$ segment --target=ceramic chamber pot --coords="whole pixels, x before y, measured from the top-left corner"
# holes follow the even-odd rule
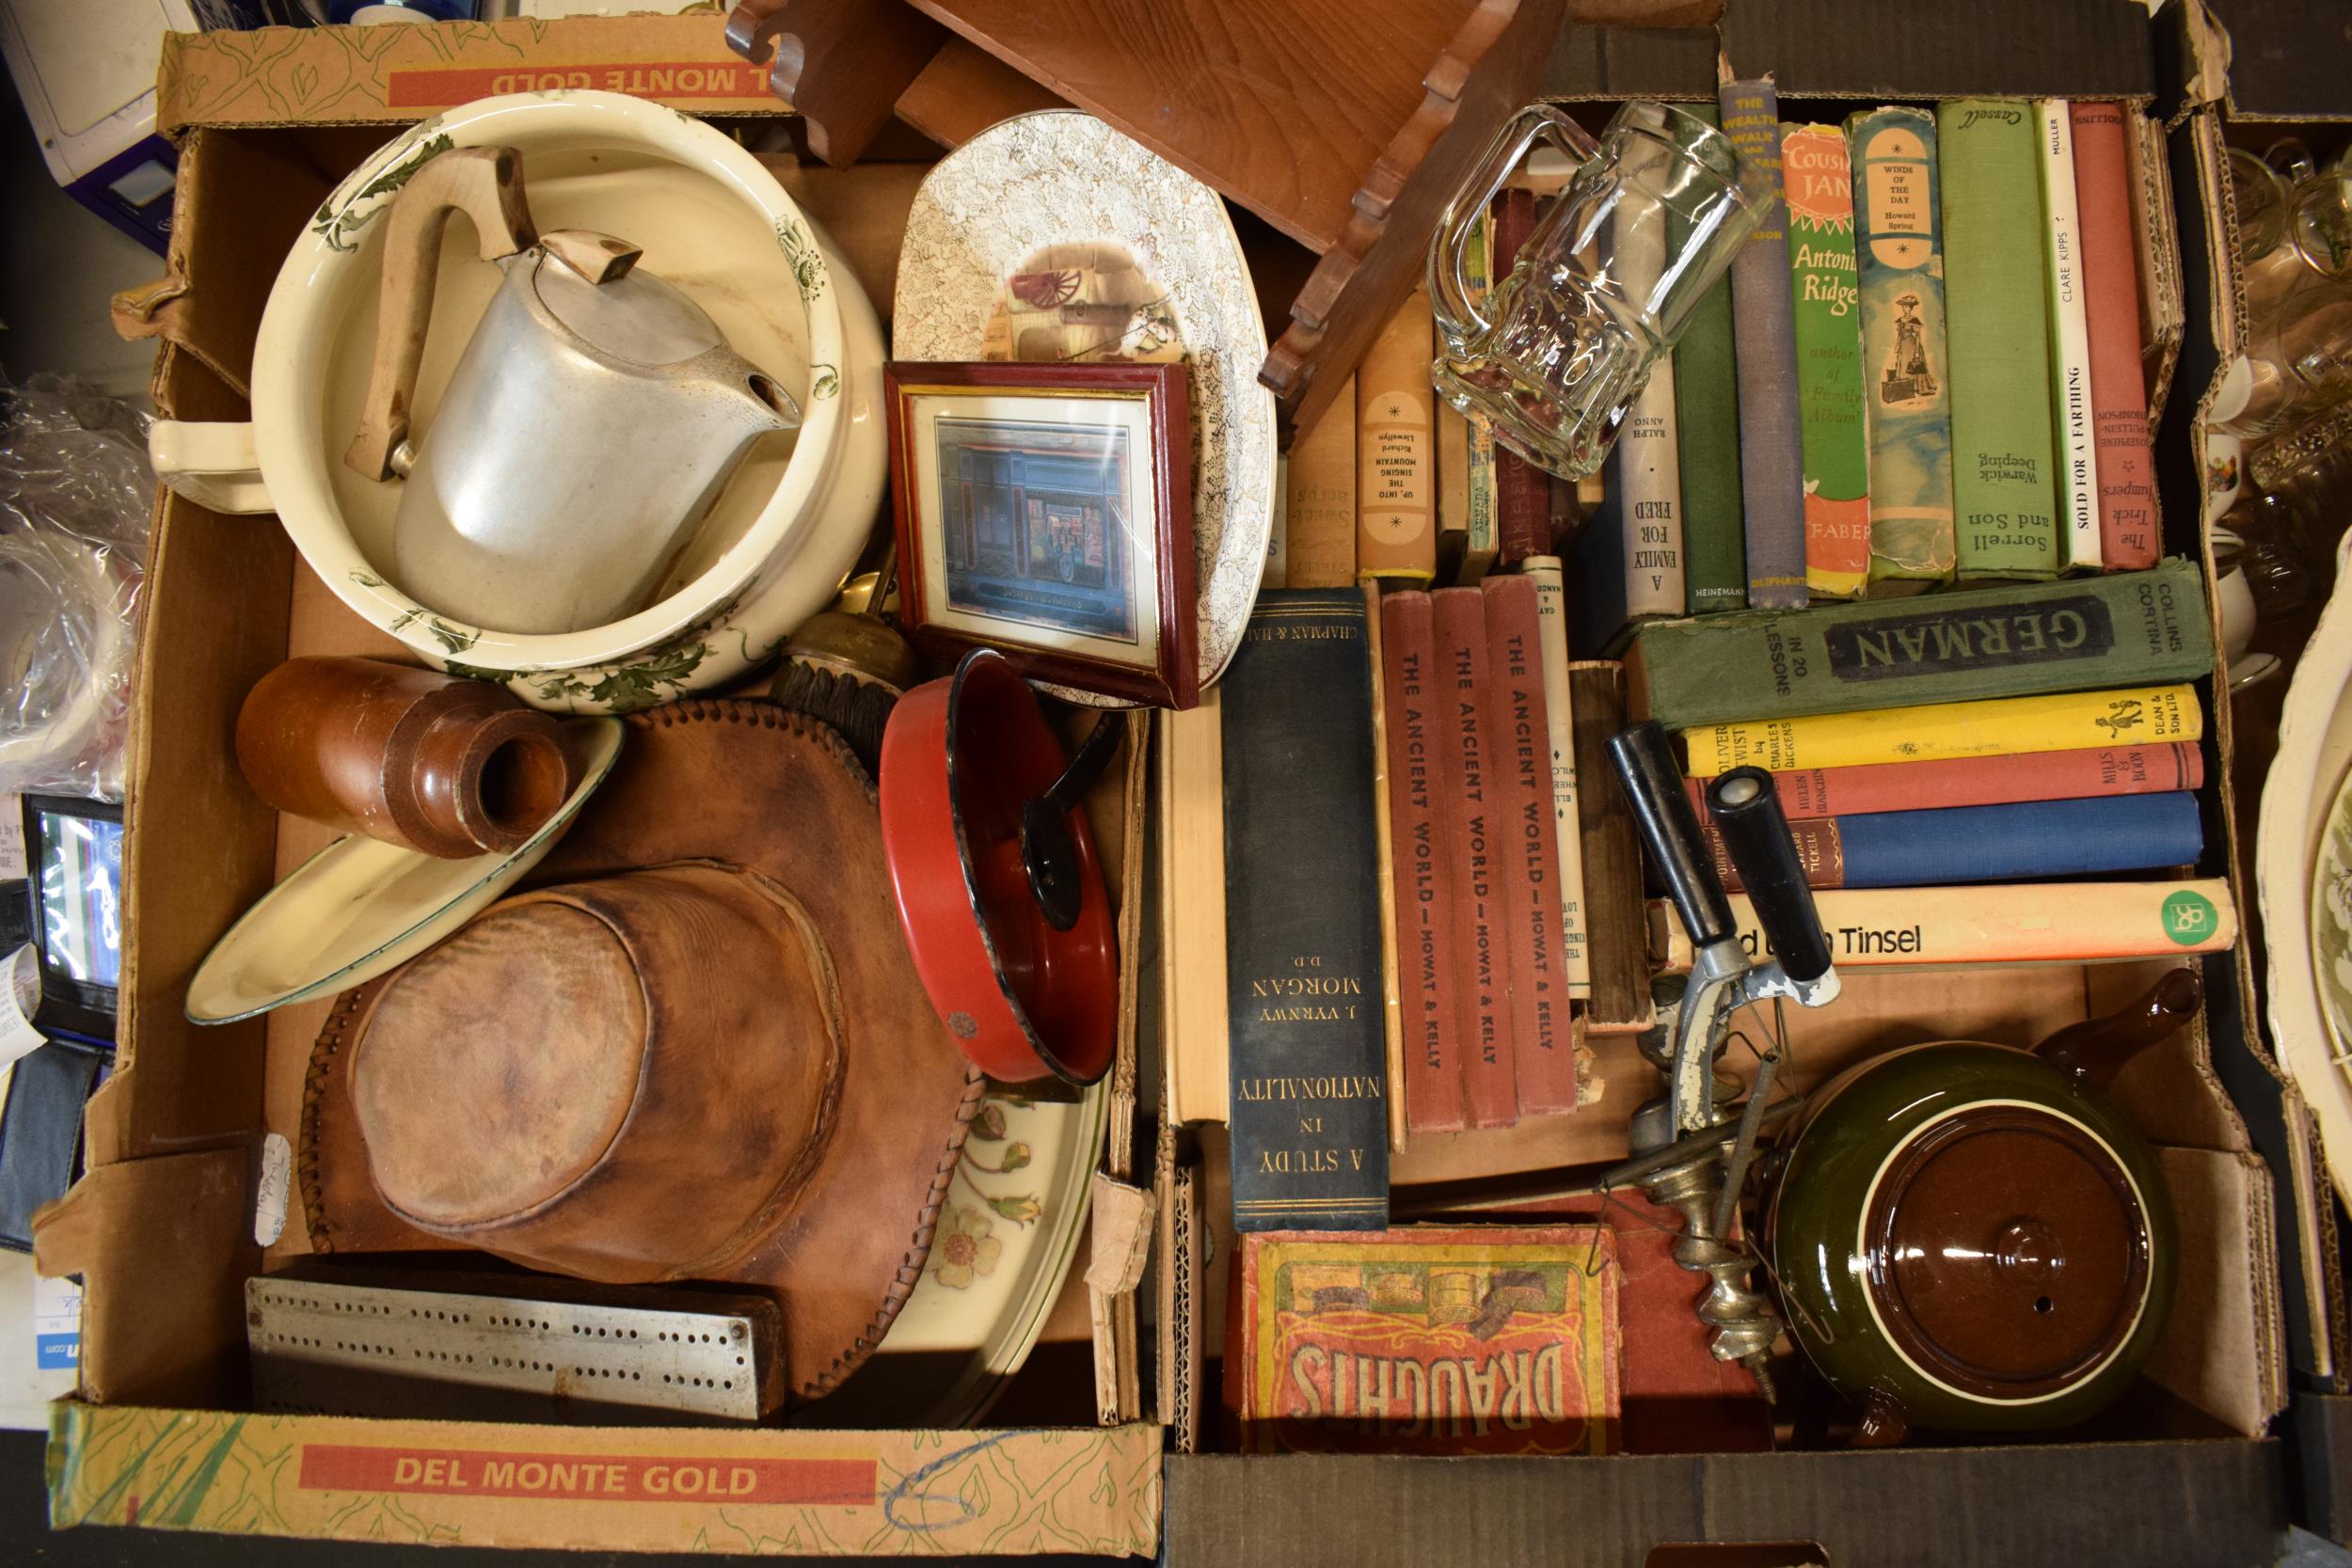
[[[1859,1064],[1814,1093],[1793,1134],[1768,1214],[1768,1243],[1793,1337],[1833,1386],[1863,1405],[1865,1443],[1898,1441],[1909,1425],[1963,1431],[2067,1426],[2095,1414],[2131,1384],[2160,1335],[2175,1286],[2175,1225],[2160,1173],[2144,1139],[2100,1091],[2126,1057],[2175,1032],[2201,998],[2194,971],[2169,972],[2132,1010],[2060,1032],[2034,1053],[1980,1042],[1940,1042],[1903,1049]]]
[[[886,477],[879,324],[861,288],[822,234],[752,156],[713,128],[651,102],[599,91],[550,91],[484,99],[419,123],[369,156],[335,189],[290,250],[270,295],[255,346],[251,424],[157,423],[151,445],[160,475],[180,493],[218,512],[275,511],[310,567],[348,608],[442,669],[496,680],[536,707],[580,713],[626,712],[724,682],[773,654],[790,630],[828,603],[868,535]],[[519,635],[459,621],[405,594],[389,569],[400,483],[365,479],[340,461],[359,420],[376,325],[385,214],[407,178],[441,150],[501,145],[521,152],[531,214],[540,231],[580,228],[626,235],[644,246],[645,267],[692,298],[734,347],[800,404],[801,430],[761,438],[739,467],[645,609],[606,625],[561,634]],[[444,245],[413,414],[420,446],[429,446],[443,390],[501,276],[456,224]],[[529,484],[534,453],[515,453],[515,483]]]

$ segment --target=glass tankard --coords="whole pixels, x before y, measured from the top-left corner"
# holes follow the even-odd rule
[[[1779,200],[1771,169],[1740,156],[1724,134],[1684,111],[1652,101],[1623,104],[1597,143],[1555,105],[1532,104],[1507,124],[1442,214],[1429,262],[1429,292],[1444,348],[1432,372],[1438,392],[1466,416],[1488,424],[1506,445],[1554,474],[1575,479],[1597,471],[1656,358],[1670,350],[1693,308]],[[1469,231],[1524,157],[1544,141],[1555,144],[1581,164],[1562,195],[1539,220],[1508,276],[1476,301],[1463,276]]]

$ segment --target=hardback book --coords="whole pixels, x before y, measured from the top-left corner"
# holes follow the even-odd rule
[[[1730,267],[1749,604],[1758,609],[1803,609],[1807,601],[1802,439],[1797,406],[1790,393],[1798,379],[1776,92],[1769,78],[1723,82],[1718,88],[1722,127],[1742,157],[1770,171],[1775,198]]]
[[[1946,308],[1950,367],[1957,575],[1961,580],[2051,578],[2060,569],[2054,436],[2048,385],[2051,352],[2046,308],[2037,137],[2031,103],[2021,101],[1965,99],[1945,102],[1937,111],[1939,184],[1946,265]]]
[[[1463,1106],[1461,979],[1454,949],[1458,920],[1453,880],[1444,875],[1447,798],[1438,784],[1443,726],[1430,595],[1415,590],[1387,594],[1380,608],[1399,982],[1405,1011],[1403,1069],[1398,1078],[1409,1132],[1457,1131],[1466,1126]]]
[[[1862,367],[1869,450],[1870,579],[1893,592],[1951,581],[1954,572],[1952,441],[1934,117],[1924,109],[1896,106],[1855,114],[1846,122],[1854,183],[1855,244],[1862,332]]]
[[[1157,886],[1161,941],[1161,993],[1165,1098],[1170,1125],[1225,1121],[1230,1110],[1229,1067],[1230,1027],[1227,967],[1225,829],[1222,713],[1217,689],[1212,687],[1194,709],[1159,711],[1153,762],[1158,797]]]
[[[1255,1235],[1243,1238],[1232,1267],[1224,1366],[1226,1403],[1239,1425],[1243,1451],[1546,1455],[1613,1452],[1617,1447],[1622,1376],[1615,1239],[1606,1226],[1414,1227],[1354,1236]]]
[[[1502,889],[1502,927],[1509,955],[1511,1027],[1518,1110],[1521,1116],[1570,1112],[1578,1105],[1578,1091],[1566,973],[1561,961],[1561,876],[1539,593],[1536,582],[1523,574],[1493,577],[1482,584],[1488,647],[1487,715],[1496,798],[1496,834]]]
[[[2108,569],[2137,569],[2153,564],[2160,552],[2160,534],[2153,482],[2153,463],[2140,351],[2141,312],[2133,226],[2135,211],[2124,106],[2115,103],[2077,103],[2071,109],[2090,375],[2090,406],[2097,451],[2098,503],[2103,558]]]
[[[2090,355],[2070,109],[2064,100],[2045,99],[2035,102],[2041,165],[2049,328],[2052,347],[2049,376],[2061,520],[2058,535],[2062,565],[2070,571],[2096,571],[2102,564],[2094,424],[2092,416]]]
[[[1673,355],[1687,613],[1700,615],[1747,607],[1745,540],[1742,523],[1737,373],[1734,356],[1731,290],[1720,285],[1708,291],[1692,309]],[[1688,235],[1689,222],[1677,212],[1668,215],[1669,245],[1676,245]],[[1677,105],[1712,126],[1721,120],[1713,103]]]
[[[1904,968],[2047,963],[2074,964],[2174,957],[2230,950],[2237,940],[2237,922],[2228,880],[2217,879],[2100,881],[1822,891],[1814,898],[1836,967]],[[1651,904],[1650,922],[1654,945],[1668,971],[1688,971],[1691,959],[1688,939],[1665,899]],[[1730,899],[1740,941],[1753,958],[1772,954],[1748,897],[1734,894]]]
[[[1691,773],[1712,775],[1751,764],[1772,771],[2198,740],[2203,736],[2203,713],[2193,685],[2177,685],[2021,697],[1708,725],[1686,731]]]
[[[1590,996],[1591,974],[1587,945],[1581,829],[1577,798],[1580,786],[1575,755],[1565,595],[1559,558],[1540,555],[1521,562],[1521,572],[1535,583],[1540,619],[1550,759],[1550,784],[1559,855],[1562,914],[1560,960],[1572,999]]]
[[[1497,537],[1496,564],[1508,566],[1531,555],[1547,553],[1550,547],[1549,475],[1517,452],[1496,444],[1492,454]],[[1539,198],[1534,191],[1514,187],[1499,194],[1491,212],[1494,277],[1508,277],[1536,222]]]
[[[1295,439],[1288,458],[1285,559],[1287,585],[1299,588],[1343,587],[1357,581],[1357,423],[1353,376],[1320,420]]]
[[[2130,872],[2194,864],[2203,847],[2197,800],[2190,792],[1911,810],[1792,820],[1789,829],[1810,887],[1817,889],[1916,887]],[[1710,822],[1702,831],[1725,887],[1737,891],[1742,885],[1720,834]]]
[[[1435,577],[1437,562],[1436,450],[1433,419],[1435,397],[1429,368],[1434,325],[1426,293],[1417,290],[1398,309],[1368,349],[1357,371],[1358,508],[1357,570],[1359,577],[1390,578],[1425,584]]]
[[[1506,937],[1502,832],[1504,802],[1486,698],[1491,676],[1482,593],[1476,588],[1439,590],[1431,595],[1441,717],[1438,786],[1445,799],[1446,867],[1458,920],[1454,961],[1462,1000],[1464,1110],[1473,1128],[1507,1127],[1517,1121],[1516,1069],[1510,1015],[1509,949]]]
[[[1373,674],[1364,600],[1355,589],[1290,590],[1262,594],[1218,690],[1223,722],[1231,1162],[1234,1226],[1243,1230],[1384,1227],[1388,1191],[1387,1037],[1377,876],[1378,842]]]
[[[1654,1021],[1648,952],[1642,938],[1643,864],[1638,831],[1622,790],[1613,785],[1606,741],[1627,724],[1624,666],[1613,660],[1571,661],[1569,671],[1576,775],[1581,786],[1577,793],[1581,856],[1585,880],[1586,929],[1591,982],[1585,1022],[1590,1034],[1630,1034],[1646,1030]]]
[[[1390,1148],[1403,1149],[1406,1135],[1402,1095],[1394,1090],[1404,1073],[1404,1015],[1397,910],[1397,867],[1391,834],[1392,794],[1388,763],[1385,655],[1380,606],[1384,592],[1378,579],[1365,578],[1356,586],[1362,602],[1372,685],[1373,749],[1377,898],[1384,1052],[1383,1081],[1392,1087],[1385,1101]]]
[[[1470,531],[1469,445],[1471,429],[1466,418],[1439,398],[1433,402],[1435,440],[1433,454],[1438,521],[1436,580],[1450,583],[1459,580],[1467,569]]]
[[[1799,405],[1809,601],[1847,599],[1861,595],[1869,577],[1869,463],[1864,401],[1852,188],[1845,137],[1836,126],[1791,124],[1782,128],[1782,150],[1798,371],[1794,392]]]
[[[1450,415],[1459,423],[1463,451],[1461,456],[1464,496],[1464,546],[1454,580],[1464,584],[1476,583],[1494,566],[1498,552],[1495,475],[1496,442],[1489,427],[1468,420],[1438,400],[1440,419]],[[1492,281],[1493,215],[1487,212],[1474,219],[1465,247],[1464,280],[1473,300],[1483,300]]]
[[[1801,614],[1745,613],[1643,626],[1629,660],[1635,712],[1675,728],[1736,720],[1764,719],[2198,678],[2212,673],[2213,650],[2203,592],[2195,563],[2173,559],[2150,571],[2065,582],[2010,585],[1917,598],[1824,607]]]
[[[2197,790],[2205,778],[2201,746],[2175,741],[2158,745],[2096,748],[1779,772],[1772,777],[1784,816],[1793,820],[1928,809]],[[1695,809],[1704,816],[1708,776],[1685,781]]]

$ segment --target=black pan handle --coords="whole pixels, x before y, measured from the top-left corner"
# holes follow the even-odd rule
[[[1798,850],[1769,772],[1756,767],[1743,767],[1716,777],[1707,790],[1707,804],[1762,928],[1786,974],[1800,983],[1814,980],[1831,968],[1832,957]]]
[[[1701,948],[1737,934],[1726,893],[1708,853],[1666,731],[1653,721],[1626,729],[1610,737],[1607,748],[1649,856],[1658,868],[1694,946]]]

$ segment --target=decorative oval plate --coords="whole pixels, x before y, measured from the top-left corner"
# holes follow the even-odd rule
[[[2344,1033],[2347,974],[2338,968],[2347,951],[2342,874],[2352,863],[2352,821],[2344,797],[2352,769],[2352,535],[2339,549],[2337,586],[2298,661],[2280,714],[2279,751],[2264,783],[2256,844],[2257,888],[2267,947],[2269,1022],[2280,1066],[2298,1086],[2319,1127],[2326,1164],[2338,1195],[2352,1203],[2352,1066],[2344,1055],[2352,1037]]]
[[[1230,662],[1255,601],[1271,530],[1277,451],[1274,397],[1255,380],[1268,347],[1248,269],[1224,203],[1202,183],[1090,115],[1063,109],[1019,116],[988,129],[941,160],[917,191],[900,254],[893,326],[895,357],[904,360],[1181,360],[1188,366],[1192,403],[1200,681],[1205,689]],[[1096,694],[1046,687],[1059,696],[1094,705],[1125,705]]]
[[[555,815],[523,846],[508,855],[489,854],[460,860],[435,858],[357,833],[339,839],[299,865],[241,917],[212,949],[189,984],[185,1015],[197,1023],[225,1023],[357,986],[388,972],[450,935],[522,878],[548,853],[604,779],[620,753],[625,726],[616,719],[592,718],[566,721],[567,737],[581,758],[580,781]]]
[[[889,1424],[951,1428],[977,1422],[1033,1350],[1067,1280],[1088,1213],[1106,1122],[1108,1081],[1093,1085],[1076,1102],[1031,1101],[1015,1087],[993,1085],[971,1122],[961,1158],[943,1204],[930,1253],[920,1279],[874,1355],[851,1378],[848,1399],[838,1391],[806,1418],[822,1425],[830,1406],[870,1425],[884,1411]]]

